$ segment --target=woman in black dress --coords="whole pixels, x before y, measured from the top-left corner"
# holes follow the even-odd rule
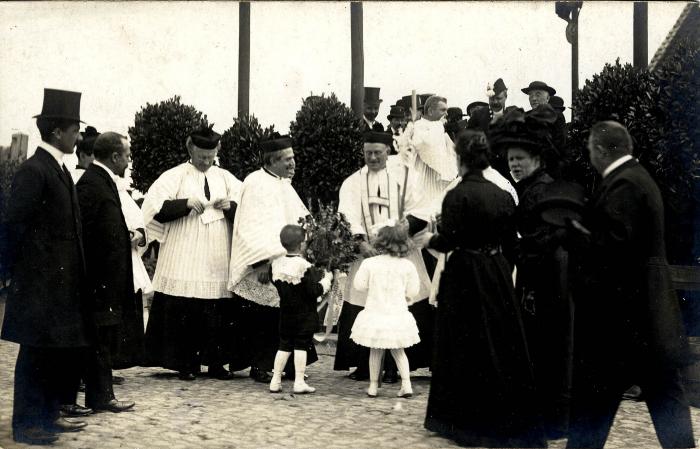
[[[425,427],[465,446],[497,447],[545,447],[546,443],[540,423],[532,371],[518,306],[515,300],[512,282],[512,267],[504,255],[511,254],[516,238],[514,223],[515,204],[509,194],[482,177],[482,170],[488,166],[489,146],[482,132],[470,132],[459,137],[456,149],[463,181],[446,195],[443,205],[439,232],[430,239],[429,246],[441,252],[453,251],[447,260],[439,287],[433,370],[425,423]]]

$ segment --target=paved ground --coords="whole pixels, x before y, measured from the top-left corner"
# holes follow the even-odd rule
[[[117,397],[138,402],[133,411],[118,414],[102,413],[88,417],[89,426],[82,432],[61,435],[54,447],[95,449],[128,448],[176,449],[183,448],[439,448],[455,447],[450,441],[435,436],[422,428],[429,386],[429,373],[420,369],[413,378],[415,395],[412,399],[396,399],[397,385],[383,386],[377,399],[369,399],[364,392],[366,384],[347,379],[343,373],[332,371],[332,345],[320,344],[320,361],[308,368],[309,384],[318,388],[314,395],[270,394],[266,385],[255,383],[241,371],[235,380],[223,381],[201,378],[193,382],[182,382],[172,373],[150,368],[134,368],[118,372],[127,379],[124,385],[115,387]],[[644,404],[623,402],[606,448],[659,447]],[[0,426],[0,448],[28,447],[12,443],[10,422],[12,408],[13,370],[18,347],[3,340],[0,344]],[[692,409],[696,434],[700,436],[700,410]],[[551,442],[550,447],[564,448],[565,440]],[[291,391],[292,382],[284,382],[283,389]],[[0,316],[5,309],[0,301]]]

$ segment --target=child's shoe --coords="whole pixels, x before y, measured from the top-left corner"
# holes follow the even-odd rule
[[[315,388],[311,387],[304,382],[303,381],[301,382],[296,382],[294,383],[293,392],[296,394],[308,394],[313,393],[317,390]]]
[[[281,379],[279,380],[273,377],[273,378],[270,383],[269,389],[271,393],[278,393],[282,391],[281,386]]]
[[[378,383],[376,382],[370,382],[369,388],[367,390],[367,395],[372,398],[376,398],[378,393]]]
[[[412,397],[413,393],[411,385],[402,385],[402,386],[398,393],[397,392],[397,397],[404,398],[408,398]]]

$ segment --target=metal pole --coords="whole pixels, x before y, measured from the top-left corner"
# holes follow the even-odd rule
[[[350,2],[351,22],[351,107],[357,117],[362,120],[364,109],[363,103],[364,101],[364,63],[363,40],[363,11],[361,2]]]
[[[250,67],[250,2],[239,2],[239,52],[238,75],[238,117],[244,116],[249,114]]]
[[[645,2],[634,2],[633,19],[633,64],[635,68],[643,69],[648,66],[648,4]]]
[[[578,42],[578,18],[580,10],[580,7],[575,7],[572,11],[572,15],[571,19],[572,25],[571,36],[572,60],[571,64],[572,70],[571,83],[572,81],[571,103],[573,104],[579,85],[579,75],[578,62],[579,58],[578,53],[579,53]]]

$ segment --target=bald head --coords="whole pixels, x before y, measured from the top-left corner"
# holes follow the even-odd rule
[[[590,131],[588,142],[588,147],[591,163],[598,172],[603,173],[605,169],[609,165],[616,160],[626,155],[632,154],[633,145],[631,137],[629,133],[625,127],[616,121],[604,121],[594,124]]]

